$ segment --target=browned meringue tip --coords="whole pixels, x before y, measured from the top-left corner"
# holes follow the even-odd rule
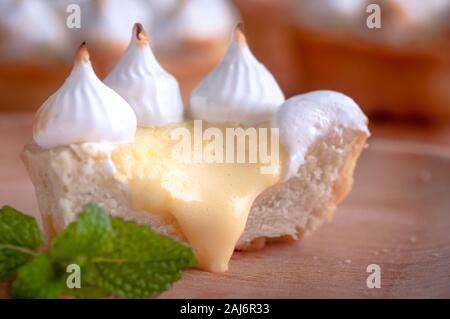
[[[80,63],[85,62],[89,62],[90,60],[90,56],[86,46],[86,42],[83,42],[79,47],[76,53],[74,61],[74,65],[78,65]]]
[[[244,47],[247,46],[247,41],[243,30],[244,28],[243,23],[239,23],[235,26],[234,31],[234,36],[235,40],[239,45]]]
[[[133,27],[133,34],[136,38],[138,44],[144,46],[148,45],[148,35],[143,27],[141,23],[135,23]]]

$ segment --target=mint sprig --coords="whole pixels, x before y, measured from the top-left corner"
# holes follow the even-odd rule
[[[152,297],[170,288],[171,284],[181,278],[182,271],[196,263],[195,255],[190,248],[168,237],[160,235],[149,228],[108,216],[101,208],[93,204],[88,204],[80,214],[77,221],[72,223],[52,240],[49,252],[41,254],[37,252],[44,241],[34,218],[25,215],[10,207],[0,208],[0,279],[13,279],[12,296],[18,298],[56,298],[62,295],[70,295],[80,298],[95,298],[109,295],[130,298],[139,298]],[[68,289],[66,283],[66,267],[71,264],[78,264],[81,269],[81,289]]]
[[[38,225],[33,217],[25,215],[9,206],[4,206],[0,211],[0,282],[12,276],[19,267],[31,260],[33,256],[37,254],[37,250],[43,245],[43,237],[39,229]]]
[[[183,268],[195,265],[195,257],[191,250],[169,238],[160,235],[149,229],[130,222],[126,222],[120,219],[112,218],[112,226],[114,233],[113,241],[114,250],[92,260],[92,266],[97,274],[96,281],[98,286],[114,294],[134,298],[152,297],[170,288],[171,283],[181,278]]]
[[[33,256],[31,253],[26,250],[22,251],[16,247],[12,248],[8,245],[4,245],[0,244],[0,281],[3,281],[12,277],[17,270],[17,269],[31,260]]]
[[[92,204],[85,205],[84,211],[79,216],[77,222],[69,224],[61,233],[52,240],[50,252],[51,256],[55,258],[68,259],[73,259],[79,257],[90,257],[109,252],[113,250],[113,233],[110,219],[101,208]]]
[[[17,275],[12,287],[12,296],[16,298],[37,298],[42,299],[57,298],[65,291],[64,272],[63,268],[57,270],[55,264],[46,253],[41,255],[37,256],[28,263],[18,269]]]

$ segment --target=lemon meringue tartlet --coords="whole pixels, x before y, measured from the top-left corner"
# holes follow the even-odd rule
[[[215,272],[226,271],[233,251],[263,245],[266,239],[288,236],[296,238],[315,229],[332,215],[336,206],[350,191],[354,166],[369,134],[366,117],[352,99],[337,92],[319,91],[297,96],[286,101],[274,78],[253,56],[246,45],[244,36],[238,26],[226,56],[213,72],[201,82],[192,96],[187,112],[191,118],[180,117],[177,87],[168,73],[161,70],[150,49],[141,26],[136,25],[129,48],[107,81],[118,93],[107,87],[94,74],[84,44],[78,51],[72,73],[60,89],[46,101],[36,114],[34,125],[34,140],[25,147],[22,157],[32,179],[46,230],[51,237],[77,218],[76,214],[87,202],[95,202],[112,215],[137,222],[191,245],[197,255],[200,268]],[[258,148],[263,145],[262,138],[266,129],[277,134],[267,148],[278,160],[268,167],[263,159],[224,162],[188,161],[173,154],[179,140],[172,138],[182,131],[196,137],[199,122],[204,137],[210,127],[216,136],[226,135],[229,129],[254,131]],[[217,144],[212,153],[216,155],[230,151],[226,144]],[[208,139],[202,139],[199,144],[194,139],[193,148],[208,149]],[[167,87],[154,83],[162,78],[172,83]],[[154,98],[160,94],[170,96]]]
[[[64,26],[58,19],[57,15],[41,0],[22,1],[6,0],[0,2],[0,111],[14,111],[28,109],[36,110],[36,106],[42,103],[50,93],[57,89],[60,82],[64,80],[70,68],[62,56],[61,47],[65,47],[65,38],[62,31]]]

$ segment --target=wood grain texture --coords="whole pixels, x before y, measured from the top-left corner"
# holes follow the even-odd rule
[[[450,297],[450,149],[443,147],[373,138],[369,142],[370,147],[363,153],[356,170],[355,185],[351,194],[339,207],[332,223],[325,225],[312,235],[298,242],[281,242],[272,244],[259,251],[236,252],[231,260],[229,273],[214,274],[196,270],[188,270],[181,281],[160,297],[165,298],[262,298],[308,298],[317,297],[332,298],[336,297],[347,298]],[[19,159],[20,150],[30,138],[30,116],[25,114],[0,115],[0,205],[9,204],[27,212],[38,215],[37,207],[32,185]],[[382,273],[382,289],[368,289],[366,285],[366,266],[373,263],[380,265]],[[6,296],[4,289],[0,285],[0,298]]]

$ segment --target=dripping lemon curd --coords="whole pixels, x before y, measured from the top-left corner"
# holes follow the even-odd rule
[[[284,152],[280,149],[278,161],[263,173],[261,169],[263,165],[259,157],[256,162],[250,162],[247,157],[246,163],[222,162],[189,161],[174,155],[173,151],[179,141],[172,136],[174,129],[182,128],[195,137],[194,121],[186,121],[180,124],[148,128],[138,127],[134,144],[118,145],[110,156],[116,168],[116,178],[128,186],[131,205],[133,209],[154,214],[162,214],[168,218],[174,218],[189,243],[193,247],[198,259],[199,267],[214,272],[222,272],[227,270],[229,261],[239,238],[244,230],[249,212],[253,202],[260,193],[281,180],[283,157]],[[229,124],[216,126],[225,137],[227,128],[239,128],[239,125]],[[227,149],[226,141],[222,141],[216,146],[225,153]],[[203,148],[212,142],[201,140]],[[260,131],[256,129],[257,140],[260,144]],[[192,148],[195,149],[196,142],[192,140]]]

